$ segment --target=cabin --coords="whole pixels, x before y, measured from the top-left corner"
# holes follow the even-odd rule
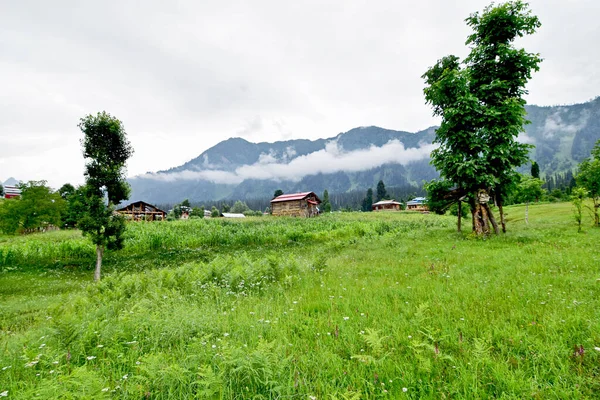
[[[412,200],[406,203],[407,205],[406,209],[411,211],[428,212],[429,210],[427,205],[427,201],[425,197],[417,197]]]
[[[314,192],[301,192],[303,193],[285,194],[281,195],[271,200],[271,208],[273,216],[284,216],[307,217],[313,217],[319,214],[318,205],[322,202]]]
[[[402,208],[402,204],[392,199],[393,200],[382,200],[378,202],[372,204],[372,211],[400,211]]]
[[[18,187],[14,186],[4,186],[4,198],[8,199],[12,198],[16,198],[20,197],[21,193],[21,191]]]
[[[152,205],[142,201],[137,201],[126,206],[122,208],[115,210],[119,213],[125,216],[127,219],[135,221],[145,220],[146,221],[165,220],[166,216],[166,212]]]

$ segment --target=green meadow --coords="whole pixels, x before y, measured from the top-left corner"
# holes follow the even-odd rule
[[[105,255],[102,282],[93,284],[94,247],[77,231],[61,231],[14,237],[0,236],[0,396],[10,399],[355,399],[456,399],[489,398],[580,399],[600,397],[600,229],[591,228],[592,219],[586,215],[583,232],[578,234],[571,203],[530,205],[528,226],[524,222],[525,206],[507,207],[509,233],[480,240],[470,235],[470,220],[463,221],[466,232],[456,233],[456,217],[405,213],[337,213],[309,219],[263,217],[231,220],[216,219],[128,224],[125,249]]]

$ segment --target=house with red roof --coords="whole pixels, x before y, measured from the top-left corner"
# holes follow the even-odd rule
[[[277,216],[313,217],[319,214],[318,205],[322,202],[314,192],[301,192],[303,193],[285,194],[281,195],[271,200],[271,205],[272,215]]]

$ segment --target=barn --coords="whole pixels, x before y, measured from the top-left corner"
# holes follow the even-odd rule
[[[319,214],[318,205],[322,202],[314,192],[301,192],[303,193],[285,194],[281,195],[271,200],[271,205],[272,215],[277,216],[315,217]]]
[[[160,220],[165,220],[166,212],[152,205],[142,201],[137,201],[117,210],[116,211],[125,216],[127,219],[136,221],[143,220],[149,221]]]
[[[397,211],[401,210],[401,208],[402,204],[393,200],[382,200],[380,201],[372,204],[372,211],[383,211],[390,210]]]

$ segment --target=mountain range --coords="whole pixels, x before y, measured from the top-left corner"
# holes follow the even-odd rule
[[[419,186],[424,182],[439,176],[428,160],[436,127],[431,127],[414,133],[371,126],[356,128],[330,138],[314,140],[299,139],[269,143],[252,143],[242,138],[231,138],[221,142],[182,165],[166,170],[129,178],[132,189],[131,201],[140,200],[158,204],[174,204],[186,198],[196,202],[216,200],[241,200],[271,197],[276,188],[288,193],[299,191],[342,193],[374,187],[381,178],[388,187]],[[531,123],[525,126],[525,132],[519,137],[520,141],[536,145],[529,155],[539,164],[542,176],[573,171],[581,160],[589,156],[591,148],[600,137],[600,97],[582,104],[555,106],[526,105],[527,117]]]

